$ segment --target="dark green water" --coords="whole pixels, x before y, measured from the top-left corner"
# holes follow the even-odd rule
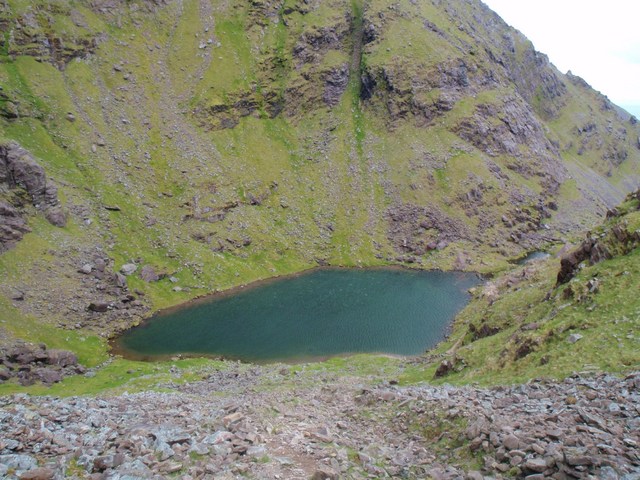
[[[152,359],[175,354],[212,355],[255,362],[312,360],[338,355],[364,352],[409,355],[420,354],[444,338],[447,328],[455,315],[468,301],[467,289],[479,283],[477,276],[472,274],[414,271],[395,269],[322,269],[297,276],[273,281],[229,295],[214,297],[157,315],[141,326],[131,330],[115,342],[116,351],[133,358]]]

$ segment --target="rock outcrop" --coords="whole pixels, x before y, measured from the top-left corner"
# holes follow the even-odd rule
[[[16,208],[8,203],[0,201],[0,253],[11,248],[22,239],[23,235],[31,231],[27,224],[27,222]]]
[[[40,61],[49,62],[62,71],[71,60],[78,58],[85,58],[94,52],[97,47],[98,41],[89,29],[85,19],[80,11],[61,4],[57,5],[46,3],[42,9],[27,10],[14,22],[8,23],[4,17],[0,7],[0,24],[5,27],[1,30],[7,33],[0,38],[0,48],[7,55],[14,57],[25,55],[34,57]],[[54,16],[61,14],[68,16],[71,21],[69,27],[60,32],[55,32],[49,26],[55,22]]]
[[[35,346],[21,343],[0,353],[0,383],[16,378],[21,385],[26,386],[32,385],[38,381],[48,385],[59,382],[66,376],[84,373],[85,369],[79,364],[75,354],[69,351],[49,349],[44,345]]]
[[[448,215],[436,208],[422,208],[416,205],[406,204],[391,208],[388,212],[389,228],[389,237],[396,249],[403,253],[422,255],[430,251],[444,248],[452,242],[470,238],[469,230],[462,222]]]
[[[31,154],[15,143],[0,145],[0,189],[10,192],[17,189],[23,190],[28,196],[32,205],[37,209],[43,212],[48,221],[53,225],[63,227],[66,223],[66,217],[60,205],[57,194],[57,188],[46,176],[44,170],[36,161]],[[19,194],[13,197],[18,205],[12,205],[6,202],[0,202],[0,251],[5,250],[21,239],[23,234],[29,231],[19,209],[22,205]]]
[[[626,221],[605,227],[604,233],[596,235],[588,234],[586,239],[575,249],[565,255],[561,259],[561,267],[557,277],[557,284],[563,284],[568,282],[574,277],[582,262],[587,262],[592,265],[619,255],[624,255],[632,251],[640,245],[640,230],[629,230]],[[627,195],[627,202],[637,202],[636,208],[640,210],[640,190]],[[617,209],[612,209],[607,213],[607,218],[614,219],[620,216],[621,212]]]

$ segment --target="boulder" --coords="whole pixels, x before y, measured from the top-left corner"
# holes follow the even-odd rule
[[[89,304],[88,309],[91,311],[101,313],[107,312],[109,308],[109,304],[105,302],[93,302]]]
[[[512,434],[508,435],[504,438],[503,443],[504,447],[508,450],[517,450],[520,446],[520,441],[517,436],[516,436]]]
[[[52,469],[44,467],[36,468],[37,469],[30,470],[19,476],[20,480],[51,480],[55,478],[55,473]]]
[[[121,267],[120,272],[121,273],[126,276],[129,276],[133,274],[137,271],[137,265],[130,263],[126,264],[125,264]]]
[[[63,377],[61,372],[54,370],[50,368],[41,368],[34,371],[34,375],[43,383],[49,385],[60,382]]]
[[[48,363],[51,365],[56,365],[64,368],[70,366],[77,366],[78,362],[76,355],[70,351],[53,349],[48,351]]]
[[[152,282],[156,282],[160,280],[160,277],[156,272],[153,267],[149,266],[150,265],[145,265],[141,270],[140,274],[140,278],[146,282],[150,283]]]
[[[452,361],[448,360],[443,360],[440,364],[436,370],[434,377],[436,378],[440,378],[445,376],[452,372],[454,368],[454,365]]]
[[[336,471],[331,468],[327,466],[320,466],[314,473],[311,478],[311,480],[339,480],[339,475]]]
[[[579,334],[572,334],[568,337],[567,341],[572,344],[574,344],[583,338],[583,336]]]
[[[29,455],[21,454],[10,454],[8,455],[0,455],[0,465],[3,465],[17,472],[23,472],[37,468],[37,462],[35,458]]]
[[[55,185],[48,180],[43,168],[39,165],[30,153],[15,142],[0,146],[0,183],[5,183],[10,189],[23,188],[30,195],[33,205],[43,210],[48,221],[55,226],[62,227],[66,224],[66,216],[60,207]]]
[[[544,472],[547,468],[547,463],[545,459],[541,458],[529,458],[525,463],[525,469],[534,472],[540,473]]]

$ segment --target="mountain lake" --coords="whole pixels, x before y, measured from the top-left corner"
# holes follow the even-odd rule
[[[129,358],[143,360],[158,360],[177,355],[194,356],[212,356],[258,363],[281,361],[292,363],[325,359],[334,356],[361,353],[375,353],[405,356],[419,355],[443,340],[453,319],[469,300],[468,290],[482,282],[476,274],[455,272],[423,271],[394,268],[364,269],[320,268],[292,276],[273,279],[207,297],[156,314],[143,324],[128,331],[113,342],[114,352]]]

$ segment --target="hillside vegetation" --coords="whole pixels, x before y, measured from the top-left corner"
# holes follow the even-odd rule
[[[85,365],[94,366],[105,360],[106,338],[136,323],[155,310],[218,290],[319,265],[367,266],[393,264],[494,273],[510,268],[509,261],[531,251],[564,242],[592,225],[639,183],[640,131],[636,121],[576,76],[560,74],[524,37],[478,1],[287,0],[242,2],[149,0],[41,1],[6,0],[0,4],[0,252],[0,343],[7,346],[22,338],[76,351]],[[552,266],[528,266],[526,283],[541,283],[531,294],[531,305],[507,329],[510,295],[486,307],[490,320],[502,329],[494,340],[506,340],[505,354],[494,363],[509,365],[518,341],[507,339],[517,327],[546,317],[565,302],[538,303],[550,288]],[[524,362],[538,362],[569,330],[573,308],[562,309],[543,330],[521,334],[536,345]],[[469,366],[482,360],[465,354],[470,339],[465,337],[456,351]],[[462,316],[481,329],[481,312]],[[637,277],[614,277],[617,283]],[[591,345],[586,337],[576,347]],[[543,339],[554,328],[555,338]]]

